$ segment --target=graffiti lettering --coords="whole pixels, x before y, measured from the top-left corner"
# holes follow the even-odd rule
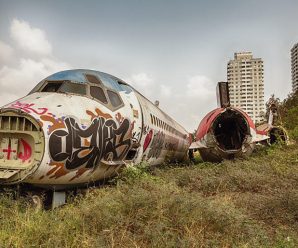
[[[21,139],[20,141],[21,141],[24,151],[24,153],[20,152],[18,156],[18,158],[22,160],[22,162],[24,162],[30,158],[32,154],[32,148],[30,146],[25,140]]]
[[[11,153],[14,152],[15,154],[16,150],[12,150],[10,145],[6,148],[8,149],[3,149],[3,152],[7,153],[7,160],[10,160]]]
[[[13,156],[13,159],[21,159],[23,163],[27,160],[31,158],[32,153],[32,149],[31,147],[25,140],[21,139],[19,140],[18,147],[16,145],[14,150],[11,143],[12,142],[9,138],[8,147],[2,150],[5,153],[7,153],[6,158],[8,160],[10,160],[13,153],[17,153],[17,150],[23,150],[23,153],[22,151],[17,154],[18,155]]]
[[[38,109],[31,108],[36,104],[32,103],[30,104],[26,103],[22,103],[18,101],[14,102],[16,103],[11,104],[11,107],[15,108],[20,109],[27,113],[32,113],[32,112],[38,115],[42,115],[46,113],[49,110],[46,108],[36,108]]]
[[[131,125],[129,119],[123,119],[121,123],[118,127],[116,122],[112,119],[107,119],[103,117],[93,117],[92,123],[88,128],[82,129],[73,117],[68,117],[63,120],[65,128],[55,130],[50,134],[49,143],[49,150],[52,160],[56,162],[64,162],[66,170],[72,170],[82,166],[89,169],[97,167],[101,158],[108,161],[115,160],[120,160],[124,158],[131,146]]]
[[[158,158],[160,155],[163,148],[163,146],[165,139],[165,134],[163,132],[159,131],[154,135],[154,136],[151,143],[149,152],[147,157],[150,158]]]

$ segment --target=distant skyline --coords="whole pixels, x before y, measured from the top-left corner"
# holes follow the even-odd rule
[[[264,64],[265,102],[272,93],[283,100],[291,91],[291,66],[290,51],[294,44],[298,42],[298,0],[252,0],[248,1],[230,0],[189,1],[165,0],[126,0],[98,1],[94,0],[80,1],[63,0],[59,1],[39,1],[35,0],[21,1],[12,0],[8,1],[0,0],[0,102],[1,106],[26,94],[43,78],[57,71],[76,68],[93,69],[109,73],[127,81],[153,102],[159,100],[160,108],[180,123],[189,131],[193,131],[207,112],[216,107],[216,82],[228,80],[226,70],[228,61],[232,59],[235,52],[250,51],[257,58],[262,58]]]

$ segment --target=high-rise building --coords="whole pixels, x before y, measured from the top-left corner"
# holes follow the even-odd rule
[[[298,43],[296,44],[295,44],[291,50],[291,63],[292,81],[292,88],[294,93],[298,88]]]
[[[227,67],[227,80],[229,85],[230,99],[231,106],[240,108],[244,110],[252,119],[256,123],[263,122],[263,115],[265,106],[264,101],[264,87],[263,66],[263,62],[261,58],[253,58],[252,52],[241,52],[234,54],[234,60],[229,60]]]

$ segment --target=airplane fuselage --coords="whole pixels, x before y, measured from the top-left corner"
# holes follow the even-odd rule
[[[150,101],[122,80],[108,74],[89,70],[70,70],[56,73],[43,80],[26,96],[2,107],[0,111],[0,184],[13,184],[23,182],[47,188],[61,188],[84,184],[108,178],[116,174],[119,169],[128,164],[137,164],[145,160],[149,165],[156,165],[168,161],[180,161],[184,159],[190,144],[187,131]]]

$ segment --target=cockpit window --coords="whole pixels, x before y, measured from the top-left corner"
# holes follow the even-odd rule
[[[86,79],[91,83],[98,84],[102,84],[102,83],[99,78],[94,75],[89,74],[85,74]]]
[[[103,90],[101,87],[91,86],[90,87],[90,95],[95,98],[102,102],[102,103],[106,103],[108,102]]]
[[[49,83],[43,87],[44,88],[40,91],[43,92],[57,92],[61,86],[62,84],[62,82],[55,82],[57,83],[52,82],[50,83]]]
[[[58,92],[66,93],[70,93],[82,95],[86,95],[86,86],[81,84],[76,83],[64,82],[60,88],[59,88]]]
[[[126,92],[128,94],[132,92],[133,91],[131,87],[130,86],[126,84],[121,82],[122,81],[118,81],[118,83],[122,90]]]
[[[122,101],[117,93],[113,92],[114,91],[107,90],[107,93],[111,103],[114,107],[117,107],[121,105],[122,103]]]
[[[49,82],[45,85],[41,91],[42,92],[49,92],[66,93],[70,93],[82,95],[86,95],[86,86],[81,84],[64,81],[65,82]]]

